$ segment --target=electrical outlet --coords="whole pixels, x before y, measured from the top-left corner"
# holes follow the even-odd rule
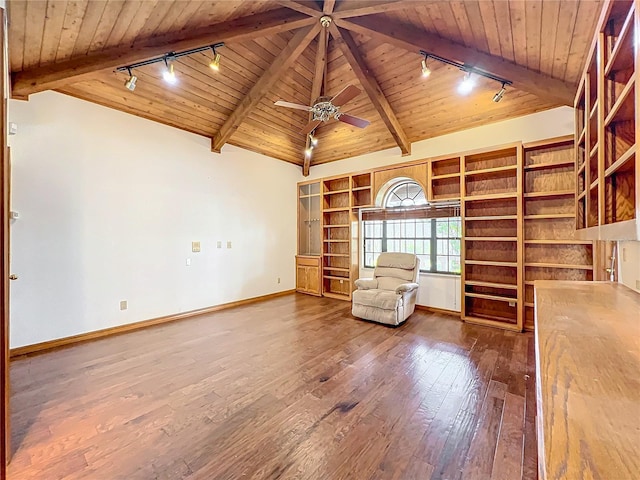
[[[217,248],[220,249],[222,248],[222,243],[221,241],[217,241]]]
[[[120,310],[127,310],[128,306],[128,302],[125,300],[121,301],[120,302]]]
[[[199,241],[198,242],[194,241],[193,243],[192,241],[192,252],[197,253],[201,251],[201,245]]]
[[[189,258],[187,258],[185,264],[187,265],[185,266],[190,266],[191,264],[191,259]]]
[[[277,279],[277,283],[280,284],[281,283],[281,279],[279,276]]]
[[[231,249],[232,247],[232,243],[231,241],[227,241],[227,249]]]

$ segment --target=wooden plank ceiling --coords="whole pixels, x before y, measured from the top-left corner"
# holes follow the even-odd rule
[[[300,131],[310,119],[307,112],[274,106],[276,99],[308,105],[313,102],[312,89],[332,96],[351,83],[362,91],[341,110],[372,121],[364,130],[331,119],[315,131],[319,143],[309,163],[313,165],[398,146],[399,152],[408,153],[412,142],[570,103],[587,56],[601,1],[496,0],[462,1],[352,0],[324,1],[226,1],[136,0],[46,1],[10,0],[9,5],[9,49],[14,98],[27,98],[31,94],[50,89],[212,138],[213,151],[228,143],[309,168],[303,154],[307,139]],[[463,76],[458,68],[430,60],[431,77],[421,78],[419,49],[477,67],[514,82],[500,103],[491,101],[501,84],[480,77],[473,93],[463,97],[454,88]],[[212,52],[202,52],[176,59],[177,84],[169,86],[162,78],[163,64],[157,63],[134,69],[138,87],[132,92],[123,87],[128,75],[115,68],[223,40],[221,69],[216,73],[208,67]],[[319,20],[323,10],[334,19],[325,33]],[[329,38],[325,57],[321,38],[326,34]],[[325,64],[326,77],[314,73]]]

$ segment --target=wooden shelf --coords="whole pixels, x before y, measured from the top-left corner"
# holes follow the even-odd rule
[[[477,195],[472,195],[464,197],[465,202],[474,201],[492,200],[509,199],[514,199],[518,197],[517,192],[506,192],[504,193],[500,193]]]
[[[511,165],[505,166],[490,168],[482,169],[477,170],[465,171],[464,176],[482,175],[488,175],[505,172],[509,172],[517,170],[517,165]]]
[[[593,181],[590,186],[590,190],[592,190],[598,187],[598,179],[597,179]]]
[[[324,253],[324,256],[329,257],[334,257],[349,258],[350,255],[348,254],[329,253]]]
[[[319,197],[322,195],[319,193],[315,193],[317,194],[311,194],[301,195],[300,194],[298,198],[301,199],[308,198]]]
[[[579,145],[584,143],[585,142],[586,132],[586,127],[584,127],[581,132],[578,138],[577,144]]]
[[[523,198],[547,198],[556,197],[571,196],[575,195],[575,190],[558,190],[560,191],[540,192],[525,193]]]
[[[337,224],[333,225],[324,225],[323,228],[343,228],[347,227],[347,228],[351,225],[347,224]],[[347,210],[349,210],[348,208]],[[326,213],[326,210],[325,211]]]
[[[343,294],[339,293],[325,291],[324,293],[323,291],[323,296],[330,298],[332,298],[342,300],[349,300],[351,296],[347,293]]]
[[[324,209],[321,211],[324,213],[329,213],[336,212],[345,211],[349,212],[351,208],[352,207],[346,206],[348,207],[339,207]]]
[[[522,331],[520,327],[516,322],[515,318],[473,314],[471,315],[466,315],[462,318],[467,322],[480,325],[497,327],[508,330],[518,332]]]
[[[595,102],[589,114],[589,120],[592,120],[597,114],[598,107],[598,103],[596,102]]]
[[[578,195],[577,199],[579,200],[583,199],[586,195],[586,190],[584,190]]]
[[[466,241],[477,241],[498,242],[515,242],[517,241],[517,237],[464,237],[465,242]]]
[[[574,166],[576,161],[572,160],[570,161],[558,161],[542,163],[529,165],[525,166],[523,170],[527,171],[545,169],[551,169],[569,166]]]
[[[605,127],[608,127],[612,123],[633,120],[635,117],[635,98],[632,94],[635,89],[635,77],[631,76],[612,108],[610,112],[605,119]]]
[[[333,243],[348,243],[351,241],[347,239],[325,239],[324,242]]]
[[[367,186],[357,187],[352,188],[353,193],[354,192],[367,190],[371,190],[371,185]]]
[[[524,305],[525,307],[530,308],[534,308],[535,305],[534,302],[525,302]]]
[[[338,276],[330,275],[323,275],[323,278],[334,280],[349,280],[349,278],[347,277]]]
[[[553,245],[592,245],[592,241],[580,240],[567,240],[557,239],[559,240],[553,239],[555,240],[525,240],[524,243],[527,244]]]
[[[577,171],[577,174],[583,173],[582,172],[585,170],[586,162],[585,160],[579,167]]]
[[[562,264],[556,263],[525,263],[525,267],[542,268],[553,268],[572,269],[589,270],[593,270],[593,266],[591,265]]]
[[[350,191],[350,189],[346,188],[348,189],[334,190],[325,191],[324,190],[323,195],[328,196],[326,195],[340,194],[349,193]]]
[[[557,214],[547,214],[525,215],[524,218],[526,220],[538,220],[555,219],[574,218],[576,214],[572,213],[561,213]]]
[[[464,263],[468,265],[478,265],[491,266],[512,267],[516,267],[518,266],[517,262],[492,261],[480,260],[465,260]]]
[[[511,303],[517,303],[517,298],[513,297],[509,297],[498,295],[484,294],[478,293],[464,292],[466,297],[480,298],[482,299],[499,301]]]
[[[431,177],[431,180],[438,180],[454,178],[458,178],[461,176],[460,172],[456,173],[446,174],[439,175],[435,175]]]
[[[466,280],[465,285],[496,288],[505,289],[510,289],[517,290],[518,286],[517,285],[501,283],[470,280]]]
[[[609,177],[617,171],[621,169],[631,158],[635,156],[635,144],[633,144],[625,153],[608,168],[605,171],[605,177]]]
[[[465,217],[465,221],[487,221],[510,220],[517,220],[517,215],[502,215],[500,216],[485,216],[469,217]]]
[[[342,272],[346,272],[346,273],[350,272],[349,268],[335,267],[325,266],[324,265],[323,270],[337,271]],[[340,277],[343,278],[349,278],[347,277]]]
[[[618,35],[618,39],[611,54],[608,62],[603,73],[608,77],[611,73],[615,73],[617,71],[627,69],[633,66],[634,59],[633,56],[633,48],[629,48],[629,45],[626,43],[633,26],[634,12],[634,7],[633,4]]]
[[[596,142],[591,150],[590,149],[589,156],[590,158],[595,156],[597,152],[598,148],[598,142]]]

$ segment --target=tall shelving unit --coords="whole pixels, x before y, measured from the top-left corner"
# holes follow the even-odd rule
[[[298,254],[296,258],[296,288],[298,292],[316,295],[321,295],[320,266],[322,250],[321,237],[321,193],[319,181],[298,183]]]
[[[521,304],[522,300],[522,184],[521,179],[522,149],[520,143],[463,155],[461,165],[461,205],[463,242],[461,250],[462,270],[461,276],[462,288],[462,319],[467,322],[493,326],[518,331],[522,331],[523,323]]]
[[[428,167],[428,171],[427,198],[429,202],[450,201],[460,200],[461,191],[461,156],[452,157],[448,156],[429,160]]]
[[[633,45],[640,16],[636,2],[619,0],[605,2],[590,53],[590,59],[585,69],[575,100],[576,126],[576,223],[581,239],[640,239],[640,222],[639,218],[640,202],[640,166],[636,159],[636,138],[638,129],[636,85],[638,81],[639,54]]]
[[[593,280],[594,247],[592,241],[575,239],[575,216],[576,202],[574,137],[564,137],[523,145],[523,165],[524,263],[524,291],[523,314],[525,330],[534,330],[534,280]]]

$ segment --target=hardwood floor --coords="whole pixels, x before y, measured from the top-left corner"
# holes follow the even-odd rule
[[[14,456],[9,468],[9,480],[94,479],[333,479],[536,479],[536,459],[533,336],[464,324],[450,316],[418,311],[401,327],[394,329],[353,319],[347,302],[297,294],[16,360],[11,364]]]

